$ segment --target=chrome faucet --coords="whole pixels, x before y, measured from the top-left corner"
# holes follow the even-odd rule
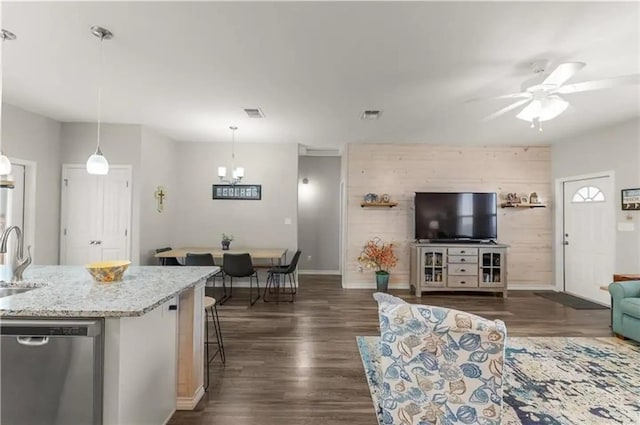
[[[12,281],[22,281],[23,277],[23,273],[28,266],[30,265],[32,260],[30,251],[30,247],[27,247],[27,258],[24,258],[24,238],[21,229],[17,226],[11,226],[4,230],[4,231],[0,237],[0,254],[7,254],[7,246],[10,235],[12,231],[15,231],[18,243],[16,254],[17,265],[14,267],[13,261],[9,260],[7,263],[12,271]]]

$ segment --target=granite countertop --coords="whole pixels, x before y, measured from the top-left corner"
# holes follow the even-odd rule
[[[15,283],[0,283],[0,288],[29,287],[37,288],[26,292],[0,298],[0,317],[123,317],[140,316],[152,310],[187,289],[196,285],[219,271],[219,267],[153,266],[131,266],[125,273],[122,282],[106,283],[96,283],[83,266],[32,266],[25,271],[24,281]]]

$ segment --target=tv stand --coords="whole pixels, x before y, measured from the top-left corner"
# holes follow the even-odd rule
[[[500,244],[494,241],[474,241],[436,242],[432,240],[428,242],[417,242],[411,245],[410,283],[411,289],[416,297],[421,297],[423,292],[454,291],[471,291],[500,293],[505,299],[507,295],[507,251],[508,245]]]

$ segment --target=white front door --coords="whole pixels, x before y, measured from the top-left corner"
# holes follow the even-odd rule
[[[96,261],[119,260],[130,259],[131,189],[131,168],[127,166],[111,166],[108,176],[89,175],[84,166],[64,165],[63,170],[61,229],[62,229],[60,263],[64,265],[81,265]]]
[[[564,245],[564,288],[567,293],[607,305],[611,302],[608,292],[600,290],[600,286],[608,284],[611,280],[614,271],[615,249],[614,202],[612,177],[607,176],[595,178],[564,182],[564,231],[563,235]]]

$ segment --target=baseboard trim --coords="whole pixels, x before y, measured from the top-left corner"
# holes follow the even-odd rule
[[[508,291],[532,291],[551,290],[555,290],[555,286],[545,285],[519,285],[514,287],[512,286],[507,287]],[[352,282],[350,283],[344,283],[342,288],[349,289],[376,289],[376,282]],[[409,283],[401,283],[389,283],[389,289],[409,289],[410,287]],[[472,292],[474,288],[469,288],[468,291]]]
[[[342,288],[349,289],[376,289],[376,282],[367,283],[369,282],[356,282],[354,283],[344,283]],[[410,285],[407,283],[397,283],[389,283],[389,289],[409,289]]]
[[[196,392],[192,397],[177,397],[176,406],[176,410],[194,410],[196,406],[204,395],[205,391],[203,386],[200,386]]]
[[[298,275],[341,275],[340,271],[338,270],[301,270],[302,269],[298,270]]]

